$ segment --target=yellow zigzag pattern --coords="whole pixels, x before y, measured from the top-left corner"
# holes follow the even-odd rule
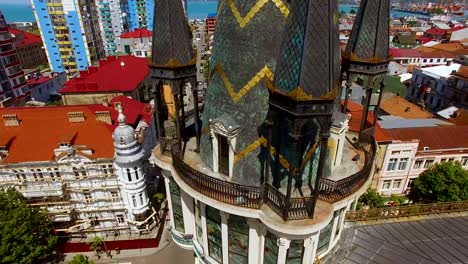
[[[239,90],[240,91],[236,93],[230,82],[223,68],[220,64],[216,64],[216,65],[212,72],[210,78],[211,80],[215,72],[218,72],[220,77],[228,91],[234,103],[237,103],[243,96],[260,82],[264,77],[268,78],[268,80],[273,81],[273,73],[270,68],[266,66],[255,75],[243,88]]]
[[[264,5],[270,1],[272,1],[284,16],[287,17],[289,16],[289,10],[282,0],[258,0],[256,4],[251,8],[245,17],[242,17],[242,16],[239,11],[234,2],[236,0],[222,0],[218,9],[219,12],[226,2],[230,8],[240,27],[243,28],[250,22],[261,9]]]
[[[235,163],[246,157],[246,156],[259,147],[262,146],[266,147],[267,145],[267,139],[263,137],[260,137],[260,138],[252,143],[234,156],[234,163]],[[302,162],[301,167],[303,167],[315,152],[316,149],[320,140],[317,140],[315,144],[310,148],[304,157]],[[289,171],[290,165],[288,161],[288,160],[281,155],[279,155],[279,160],[281,165]],[[272,146],[269,146],[271,147],[270,154],[274,157],[276,153],[276,149]]]

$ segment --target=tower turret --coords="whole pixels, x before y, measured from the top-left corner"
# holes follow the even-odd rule
[[[361,133],[366,127],[367,118],[373,89],[375,82],[380,82],[380,91],[377,105],[373,114],[377,114],[384,88],[383,76],[388,71],[389,55],[388,51],[389,45],[389,17],[390,9],[389,0],[362,0],[353,27],[346,49],[342,57],[342,71],[346,76],[346,87],[345,100],[343,112],[346,111],[349,94],[349,90],[352,82],[357,82],[362,85],[366,90],[366,98],[361,125]]]
[[[127,208],[127,218],[133,221],[142,221],[147,217],[147,213],[149,209],[149,199],[146,191],[145,172],[143,164],[144,158],[144,151],[138,142],[133,128],[126,124],[126,118],[121,107],[118,108],[119,113],[118,118],[119,125],[115,129],[113,133],[114,145],[115,150],[114,167],[119,178],[122,197]]]

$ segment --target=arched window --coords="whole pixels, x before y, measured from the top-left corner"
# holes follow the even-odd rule
[[[17,180],[21,180],[20,177],[20,175],[19,175],[17,170],[13,170],[13,174],[14,173]]]
[[[137,181],[139,178],[138,172],[138,168],[136,167],[134,167],[135,177]]]
[[[25,174],[24,171],[25,170],[19,170],[21,178],[25,181],[27,180],[25,179],[27,179]]]
[[[38,180],[37,175],[38,174],[36,174],[34,169],[32,169],[30,170],[32,177],[33,175],[34,181],[37,181]]]
[[[129,168],[127,168],[126,171],[129,183],[130,182],[132,181],[131,173]]]
[[[56,177],[59,178],[61,177],[61,174],[58,168],[54,168],[55,174]]]
[[[80,173],[83,178],[86,178],[87,174],[86,169],[83,167],[80,168]]]
[[[75,177],[79,177],[79,173],[77,168],[75,167],[73,167],[73,172]]]
[[[40,182],[41,181],[44,181],[44,177],[42,172],[41,169],[37,169],[37,173],[39,177]]]

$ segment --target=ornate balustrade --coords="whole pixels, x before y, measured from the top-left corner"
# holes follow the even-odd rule
[[[392,218],[405,217],[435,214],[468,211],[468,201],[462,201],[458,202],[435,203],[429,204],[418,204],[402,206],[395,206],[379,208],[375,208],[366,210],[349,211],[346,216],[346,221],[353,222],[360,221],[375,220]]]
[[[206,196],[228,204],[254,209],[258,209],[264,204],[268,206],[285,220],[293,220],[306,219],[311,217],[311,213],[314,202],[314,197],[298,197],[287,200],[285,195],[274,187],[268,184],[260,187],[248,186],[226,181],[212,177],[196,170],[184,162],[180,152],[180,143],[172,145],[171,155],[174,168],[186,184],[198,192]],[[323,178],[320,182],[320,199],[333,203],[346,197],[358,190],[367,180],[371,173],[376,149],[376,145],[372,136],[368,137],[364,136],[355,146],[361,149],[366,153],[364,168],[358,172],[348,177],[338,181],[335,181]]]

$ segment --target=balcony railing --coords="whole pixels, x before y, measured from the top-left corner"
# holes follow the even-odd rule
[[[361,221],[374,220],[404,217],[427,215],[433,214],[448,213],[468,211],[468,201],[460,201],[458,202],[432,203],[433,204],[418,204],[402,206],[395,206],[379,208],[375,208],[366,210],[349,211],[346,216],[346,221],[352,222]]]
[[[287,200],[285,195],[271,185],[267,184],[260,187],[243,185],[218,179],[205,174],[193,168],[184,162],[180,152],[180,142],[172,145],[171,153],[173,166],[185,183],[198,192],[206,196],[228,204],[255,209],[259,209],[264,203],[285,220],[293,220],[306,219],[311,217],[311,213],[314,202],[314,197],[297,197]],[[373,138],[370,133],[363,133],[360,140],[355,146],[366,153],[366,161],[363,169],[356,173],[344,179],[337,181],[326,179],[321,179],[320,184],[320,199],[332,203],[340,200],[348,196],[358,190],[367,180],[371,173],[375,154],[376,146]]]

